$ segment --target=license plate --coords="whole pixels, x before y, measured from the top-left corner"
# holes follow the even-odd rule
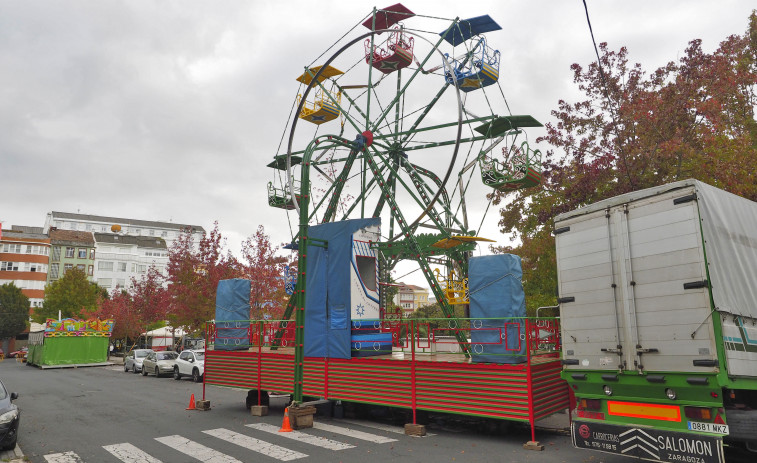
[[[729,429],[728,425],[712,423],[696,422],[688,421],[688,429],[692,431],[702,432],[709,433],[722,434],[729,435]]]

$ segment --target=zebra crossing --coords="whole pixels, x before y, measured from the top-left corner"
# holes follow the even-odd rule
[[[205,435],[213,437],[219,440],[199,442],[177,434],[154,438],[167,448],[184,455],[185,461],[199,460],[205,463],[244,463],[238,459],[209,446],[212,442],[229,443],[255,453],[279,461],[291,461],[308,458],[309,454],[299,451],[311,446],[333,451],[339,451],[356,448],[356,445],[331,439],[315,434],[308,430],[279,433],[279,427],[264,423],[245,424],[257,437],[222,428],[211,429],[200,431]],[[351,421],[352,426],[338,426],[334,424],[318,422],[314,423],[313,430],[325,432],[375,444],[385,444],[397,441],[397,439],[356,429],[360,426],[385,431],[396,432],[396,429]],[[118,443],[101,447],[115,458],[111,461],[120,461],[126,463],[163,463],[163,461],[130,443]],[[74,451],[48,454],[43,457],[47,463],[86,463]],[[293,441],[299,450],[291,449],[265,440],[268,435],[275,435],[282,440]],[[176,455],[167,462],[178,461]],[[244,461],[251,461],[252,456]]]

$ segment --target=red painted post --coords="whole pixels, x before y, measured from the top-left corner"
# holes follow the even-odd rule
[[[261,380],[262,372],[262,346],[264,338],[263,321],[260,321],[258,327],[258,344],[257,377],[258,403],[258,406],[262,406]]]
[[[206,323],[205,345],[206,356],[207,355],[209,343],[209,329],[210,324]],[[206,373],[208,372],[204,372],[203,375],[203,387],[202,396],[203,396],[202,400],[204,401],[206,400],[205,395],[205,385]]]
[[[415,327],[414,320],[411,320],[411,329],[408,337],[410,338],[411,342],[411,392],[412,404],[413,424],[417,424],[416,409],[416,372],[415,349]]]
[[[530,320],[526,318],[525,328],[527,352],[527,388],[529,411],[529,421],[531,429],[531,441],[535,441],[535,427],[534,412],[533,389],[532,373],[531,342],[531,327]]]

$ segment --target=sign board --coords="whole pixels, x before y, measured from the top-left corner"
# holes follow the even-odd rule
[[[571,428],[573,443],[574,447],[589,449],[638,458],[644,460],[658,462],[670,462],[675,461],[705,463],[724,463],[723,443],[720,436],[658,430],[647,428],[640,428],[608,425],[604,423],[573,421]]]

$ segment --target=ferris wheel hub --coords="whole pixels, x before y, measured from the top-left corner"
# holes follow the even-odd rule
[[[371,131],[367,130],[361,134],[364,139],[364,146],[366,147],[370,147],[373,141],[373,134]]]

